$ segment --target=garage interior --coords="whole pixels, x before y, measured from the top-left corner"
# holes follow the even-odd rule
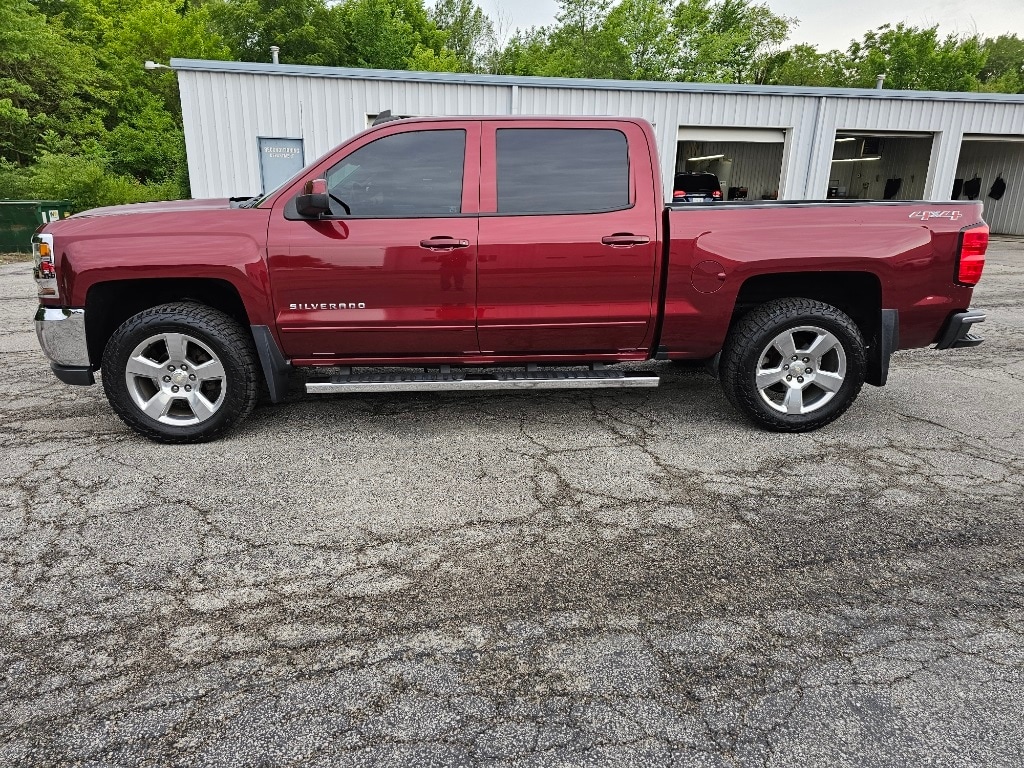
[[[1024,135],[1018,137],[971,135],[964,136],[957,167],[951,198],[955,200],[979,199],[984,203],[984,217],[994,234],[1024,234],[1024,209],[1021,192],[1024,187]]]
[[[751,199],[778,199],[787,131],[779,129],[755,129],[691,127],[679,129],[675,168],[677,172],[710,172],[718,177],[724,200]]]
[[[836,133],[827,195],[830,199],[923,200],[934,136],[928,133],[867,133],[850,131]]]

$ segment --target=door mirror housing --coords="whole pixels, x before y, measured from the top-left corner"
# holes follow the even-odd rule
[[[330,201],[326,179],[320,179],[308,180],[304,186],[303,192],[295,198],[296,213],[305,218],[319,218],[324,215],[329,215],[331,211]]]

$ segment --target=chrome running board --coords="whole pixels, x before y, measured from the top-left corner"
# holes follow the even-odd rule
[[[350,374],[309,379],[306,384],[306,392],[312,394],[387,392],[418,392],[520,389],[580,389],[622,387],[658,387],[660,379],[657,375],[601,369],[576,371],[552,370],[503,371],[490,373],[474,372],[446,372]]]

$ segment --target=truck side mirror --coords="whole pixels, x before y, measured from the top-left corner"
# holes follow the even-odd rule
[[[326,178],[308,180],[304,186],[303,193],[298,195],[295,199],[295,205],[297,213],[304,218],[319,218],[323,215],[331,213],[331,209]]]

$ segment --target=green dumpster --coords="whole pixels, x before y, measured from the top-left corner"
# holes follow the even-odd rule
[[[31,252],[31,235],[41,224],[69,216],[71,211],[71,203],[67,200],[5,200],[0,200],[0,253]]]

